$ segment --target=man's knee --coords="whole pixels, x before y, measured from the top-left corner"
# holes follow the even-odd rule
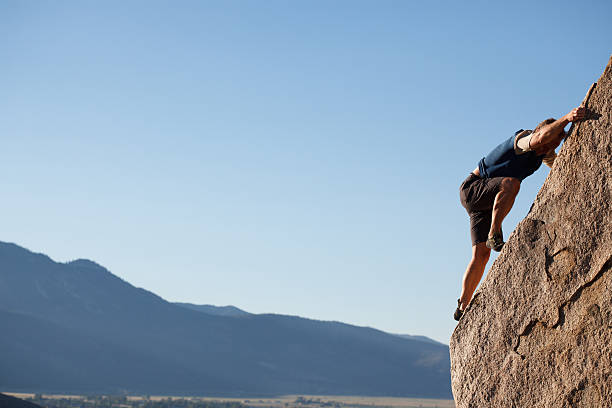
[[[502,181],[501,183],[500,190],[514,195],[518,194],[518,193],[520,189],[520,185],[521,183],[519,179],[512,177],[505,177]]]

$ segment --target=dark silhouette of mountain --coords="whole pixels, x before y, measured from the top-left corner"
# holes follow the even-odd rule
[[[21,399],[6,395],[0,393],[0,408],[43,408],[38,405],[29,402]]]
[[[173,304],[193,310],[209,314],[225,316],[246,316],[252,314],[233,306],[229,305],[229,306],[200,305],[198,305],[189,303],[175,302]]]
[[[205,313],[168,302],[148,291],[132,286],[96,263],[84,260],[58,264],[45,255],[33,253],[14,244],[0,243],[0,389],[16,391],[95,393],[128,393],[182,395],[227,395],[320,394],[372,395],[429,397],[450,397],[450,367],[448,346],[404,338],[377,330],[340,323],[271,314],[251,314],[233,316]]]

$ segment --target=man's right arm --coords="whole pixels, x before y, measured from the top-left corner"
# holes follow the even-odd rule
[[[540,147],[547,145],[560,143],[560,142],[564,135],[562,131],[568,123],[584,119],[586,116],[586,109],[581,106],[574,109],[561,118],[550,124],[544,126],[535,133],[531,139],[530,146],[533,150],[537,150]]]

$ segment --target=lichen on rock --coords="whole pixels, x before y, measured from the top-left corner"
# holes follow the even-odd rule
[[[450,343],[452,387],[457,407],[555,407],[612,407],[612,58],[586,101],[590,117],[573,126],[554,164],[529,213],[511,235],[454,332]]]

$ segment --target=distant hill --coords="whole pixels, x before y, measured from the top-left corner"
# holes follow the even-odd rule
[[[433,344],[441,345],[445,345],[442,343],[422,335],[416,335],[398,334],[397,336],[407,339],[412,340],[421,341]]]
[[[247,316],[252,314],[230,305],[228,306],[199,305],[188,303],[174,302],[174,304],[183,307],[193,310],[209,314],[224,316]]]
[[[174,304],[179,306],[209,314],[227,316],[232,316],[241,317],[250,315],[252,314],[231,305],[225,306],[203,305],[199,305],[188,303],[174,302]],[[425,336],[419,335],[397,334],[399,337],[412,340],[428,342],[433,344],[444,345],[444,344]]]
[[[173,304],[148,291],[132,286],[96,263],[84,259],[58,264],[45,255],[31,252],[14,244],[0,243],[0,389],[13,391],[95,393],[126,393],[180,395],[231,395],[318,394],[375,395],[450,398],[450,368],[448,346],[392,335],[375,329],[290,316],[242,313],[238,316],[219,313],[204,313],[189,306]]]

